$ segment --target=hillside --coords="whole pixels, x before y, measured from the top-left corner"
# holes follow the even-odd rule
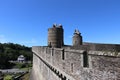
[[[26,58],[26,60],[31,61],[32,61],[32,54],[31,47],[27,47],[23,45],[11,43],[3,43],[5,44],[0,43],[0,69],[7,68],[11,67],[12,64],[8,62],[11,60],[15,61],[15,59],[16,61],[19,55],[24,55]]]

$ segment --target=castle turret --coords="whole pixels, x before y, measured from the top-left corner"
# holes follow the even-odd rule
[[[73,46],[77,46],[82,45],[82,38],[81,33],[77,30],[75,30],[73,38]]]
[[[58,25],[54,24],[53,27],[48,29],[48,46],[51,47],[62,47],[64,44],[63,38],[63,34],[64,30],[63,31],[62,25]]]

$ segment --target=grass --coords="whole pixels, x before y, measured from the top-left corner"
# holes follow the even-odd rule
[[[31,71],[32,65],[33,64],[29,63],[25,64],[27,63],[15,63],[14,69],[15,68],[17,68],[21,70],[28,71],[28,73],[30,69]],[[5,75],[4,76],[4,80],[14,80],[14,78],[12,78],[18,75],[21,75],[19,74],[7,74]],[[29,73],[25,74],[25,75],[21,77],[21,80],[29,80],[30,74],[31,73]]]
[[[31,73],[26,73],[25,75],[20,78],[20,80],[29,80],[30,74]],[[5,75],[4,80],[14,80],[12,75]]]
[[[22,80],[29,80],[30,74],[31,73],[29,73],[25,74],[22,78]]]
[[[12,75],[6,75],[4,78],[4,80],[13,80],[13,79]]]
[[[20,69],[32,67],[32,64],[30,63],[15,63],[14,69],[15,68],[16,68]]]

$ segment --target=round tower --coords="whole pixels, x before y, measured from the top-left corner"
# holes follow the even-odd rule
[[[73,46],[77,46],[82,45],[82,38],[81,33],[77,30],[75,30],[73,37]]]
[[[63,31],[62,25],[55,25],[54,23],[53,27],[48,29],[48,46],[51,47],[62,47],[64,44],[63,39],[63,35],[64,29]]]

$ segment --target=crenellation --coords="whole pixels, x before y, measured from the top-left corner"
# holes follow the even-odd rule
[[[90,43],[82,42],[82,44],[76,46],[62,45],[61,47],[59,44],[55,44],[60,46],[56,46],[52,45],[52,47],[48,45],[49,46],[36,46],[32,47],[33,55],[33,68],[32,70],[33,80],[119,80],[120,78],[120,45],[116,44],[106,44]],[[54,25],[52,29],[54,28],[54,29],[58,28],[58,26],[59,25]],[[79,34],[79,32],[77,30],[75,34]],[[64,29],[63,28],[63,27],[59,27],[60,28]],[[63,37],[61,40],[63,41]],[[61,33],[60,33],[60,34],[64,35]],[[53,42],[52,44],[54,44]]]

